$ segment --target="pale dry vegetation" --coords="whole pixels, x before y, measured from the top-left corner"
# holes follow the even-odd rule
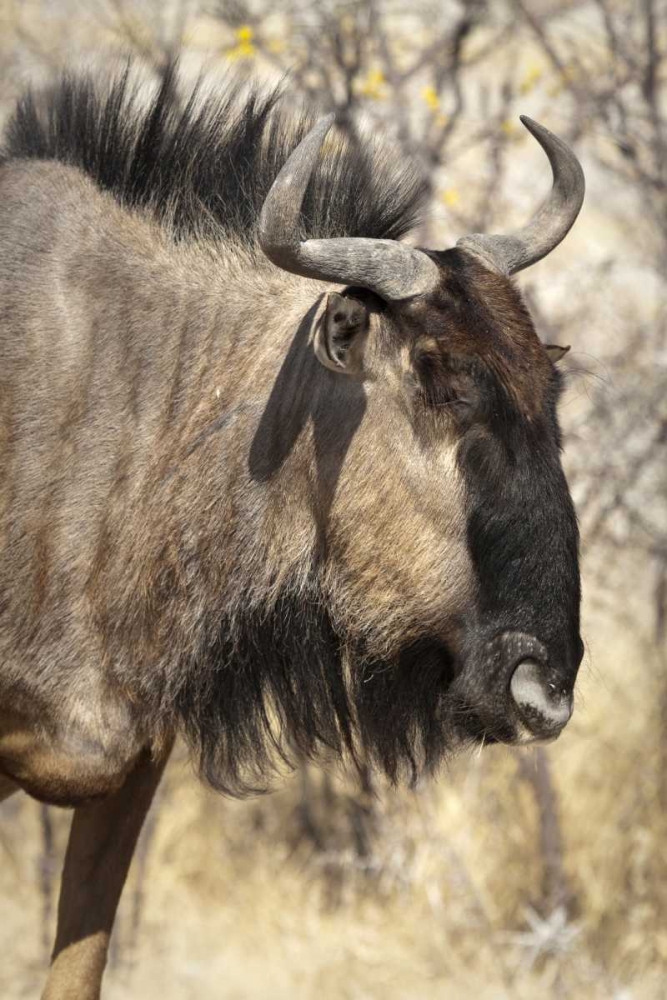
[[[117,923],[107,997],[363,1000],[570,997],[585,1000],[656,1000],[667,997],[667,322],[664,302],[667,276],[667,4],[662,0],[613,0],[414,3],[408,15],[388,0],[316,5],[311,0],[190,2],[2,3],[0,7],[0,105],[5,111],[26,79],[46,79],[58,66],[128,49],[141,53],[148,74],[160,73],[170,55],[182,50],[185,72],[202,67],[272,77],[291,68],[293,90],[330,109],[364,111],[374,127],[387,127],[431,177],[434,210],[419,236],[444,247],[465,231],[508,227],[523,220],[547,187],[543,161],[517,124],[518,112],[530,114],[576,144],[587,172],[586,210],[565,245],[521,279],[545,340],[573,344],[562,416],[567,434],[567,460],[584,536],[584,636],[588,643],[574,720],[556,746],[527,752],[494,749],[454,763],[438,782],[410,791],[387,790],[370,777],[362,790],[347,777],[303,768],[272,796],[241,803],[216,798],[197,784],[182,749],[172,765],[144,836]],[[17,797],[0,806],[0,995],[8,1000],[36,995],[48,954],[58,873],[69,817]]]

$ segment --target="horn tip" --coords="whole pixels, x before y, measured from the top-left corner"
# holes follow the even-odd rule
[[[580,191],[582,201],[585,188],[585,182],[583,170],[577,158],[567,144],[543,125],[525,115],[519,115],[521,122],[540,144],[551,160],[553,155],[548,148],[555,147],[565,154],[571,171],[577,178],[577,187]]]
[[[521,122],[530,133],[534,135],[547,133],[550,134],[547,128],[526,115],[520,115],[519,118]]]

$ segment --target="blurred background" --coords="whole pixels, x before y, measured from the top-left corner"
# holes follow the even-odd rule
[[[198,784],[184,748],[177,749],[143,835],[116,923],[106,997],[245,1000],[435,1000],[567,998],[667,999],[667,149],[667,0],[436,0],[338,2],[318,0],[0,0],[0,117],[5,118],[24,85],[47,83],[62,67],[114,64],[131,51],[154,79],[178,53],[185,80],[205,69],[213,85],[228,72],[274,82],[288,74],[287,90],[323,109],[359,113],[421,164],[430,181],[432,209],[414,240],[444,249],[466,232],[507,230],[524,222],[548,190],[551,178],[543,153],[518,122],[520,112],[535,117],[574,146],[584,165],[589,190],[582,214],[568,240],[543,262],[518,276],[543,340],[573,346],[564,364],[568,385],[560,413],[566,433],[565,460],[583,531],[585,661],[581,669],[575,716],[557,745],[531,750],[495,748],[455,761],[439,781],[408,791],[391,790],[370,774],[359,779],[306,766],[289,775],[274,794],[244,803],[218,798]],[[0,997],[10,1000],[38,995],[50,951],[60,868],[70,816],[17,796],[0,805]]]

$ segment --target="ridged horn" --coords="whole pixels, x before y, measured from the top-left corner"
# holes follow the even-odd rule
[[[336,117],[331,114],[318,122],[292,153],[276,178],[264,202],[260,218],[259,239],[263,251],[274,264],[287,271],[310,278],[364,287],[375,292],[386,301],[405,299],[431,291],[438,282],[439,272],[436,264],[424,253],[393,240],[360,238],[309,239],[302,242],[300,235],[300,212],[307,186],[325,138]]]
[[[457,246],[477,256],[488,266],[505,274],[510,275],[537,262],[551,252],[566,236],[577,217],[583,202],[585,190],[585,181],[582,169],[575,155],[563,141],[541,125],[525,116],[521,116],[522,123],[540,144],[549,158],[553,175],[553,186],[549,197],[526,226],[514,233],[506,235],[493,235],[477,234],[466,236],[458,240]]]

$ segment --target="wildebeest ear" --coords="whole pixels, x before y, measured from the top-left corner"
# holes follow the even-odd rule
[[[570,350],[570,346],[563,346],[547,344],[545,345],[545,349],[551,361],[555,364],[559,362]]]
[[[363,368],[363,356],[369,322],[369,315],[366,305],[358,299],[333,292],[328,295],[324,314],[315,335],[315,351],[320,362],[331,370],[345,374],[359,374]]]

